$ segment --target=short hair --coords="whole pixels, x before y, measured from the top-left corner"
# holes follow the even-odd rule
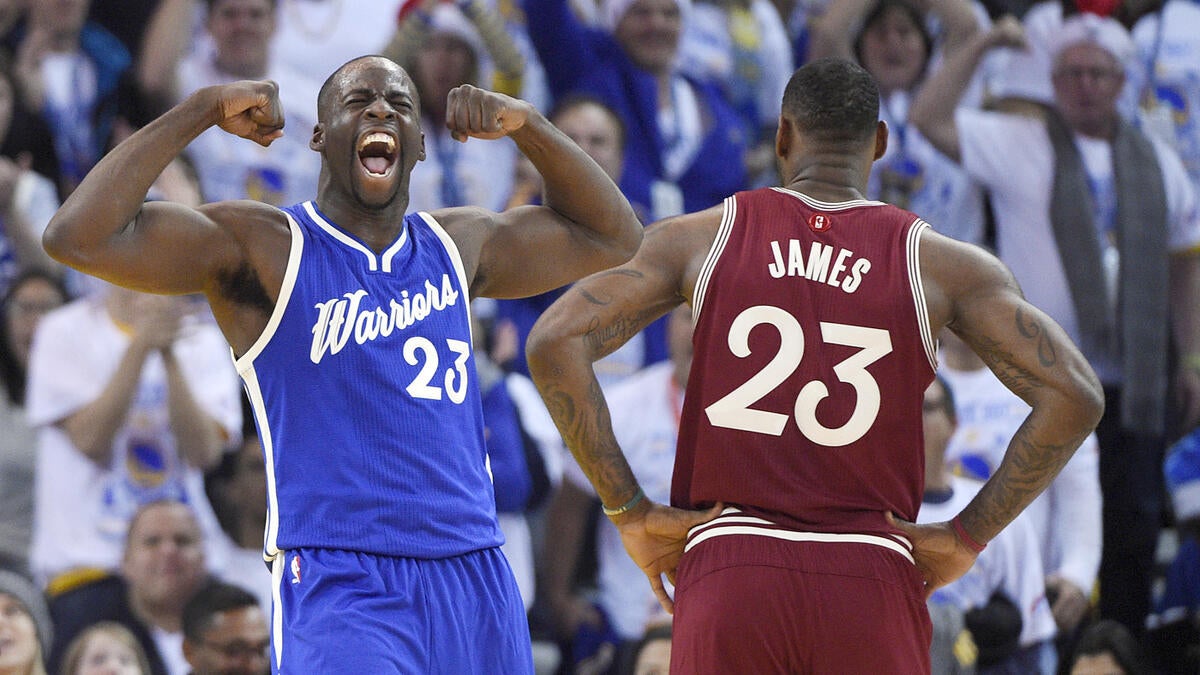
[[[182,612],[182,631],[185,638],[194,641],[203,641],[205,633],[212,624],[217,615],[225,612],[258,606],[258,599],[248,591],[238,586],[214,580],[201,587],[184,606]]]
[[[374,58],[380,58],[392,63],[395,63],[392,59],[384,55],[378,54],[368,54],[356,57],[344,63],[332,72],[325,80],[319,89],[317,97],[317,105],[318,121],[324,121],[323,114],[326,98],[335,87],[335,83],[337,82],[344,71],[357,62]]]
[[[1082,657],[1109,654],[1128,675],[1141,675],[1148,672],[1137,640],[1123,624],[1110,619],[1098,621],[1084,629],[1080,636],[1071,659],[1072,666]]]
[[[926,24],[924,13],[906,0],[879,0],[863,20],[861,29],[855,39],[853,46],[854,53],[860,64],[862,63],[862,46],[865,33],[878,22],[884,18],[889,10],[896,9],[908,16],[915,26],[922,40],[925,60],[922,68],[922,72],[928,67],[928,63],[933,50],[933,38]]]
[[[576,92],[567,95],[559,99],[554,105],[546,117],[552,121],[571,110],[589,105],[599,108],[612,120],[617,129],[619,146],[624,147],[627,131],[623,120],[613,106],[600,98],[590,94]]]
[[[824,58],[812,61],[799,69],[792,75],[785,89],[782,104],[783,115],[793,121],[803,133],[834,142],[861,142],[873,137],[879,118],[879,92],[873,77],[862,67],[846,59]]]

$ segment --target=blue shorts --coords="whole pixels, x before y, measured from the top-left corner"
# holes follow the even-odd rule
[[[522,600],[506,559],[498,547],[444,559],[401,558],[325,549],[299,549],[282,552],[272,567],[276,594],[272,614],[272,673],[301,674],[333,673],[420,674],[512,673],[533,675],[533,665],[529,631]]]

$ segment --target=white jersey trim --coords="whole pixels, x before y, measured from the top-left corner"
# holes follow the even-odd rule
[[[792,196],[801,200],[813,208],[824,211],[836,211],[865,206],[882,206],[886,205],[884,202],[862,199],[851,200],[843,202],[826,202],[815,199],[803,193],[783,187],[772,187],[772,189],[780,193]]]
[[[305,210],[316,225],[334,239],[347,247],[358,251],[366,257],[369,271],[376,271],[380,268],[375,253],[348,234],[334,226],[323,218],[316,210],[312,202],[308,201],[303,204]]]
[[[743,515],[741,511],[735,508],[726,508],[716,519],[692,528],[689,532],[684,552],[690,551],[694,547],[702,542],[717,536],[740,535],[761,536],[795,542],[840,543],[854,543],[875,545],[894,551],[905,557],[909,562],[915,564],[911,551],[912,547],[911,542],[894,535],[890,538],[875,535],[811,532],[782,529],[777,525],[765,519]]]
[[[697,325],[702,311],[707,288],[712,274],[731,235],[737,211],[737,202],[735,196],[730,196],[725,198],[722,218],[712,245],[699,273],[694,291],[692,304],[693,312],[692,322],[693,326]]]
[[[281,322],[290,300],[299,274],[299,268],[304,246],[303,230],[290,214],[283,212],[287,218],[291,235],[291,245],[283,279],[275,305],[267,324],[260,336],[241,357],[234,356],[234,365],[239,374],[251,369],[254,359],[266,348]]]
[[[276,477],[273,435],[267,417],[267,412],[256,370],[252,367],[242,374],[247,396],[251,406],[263,448],[267,487],[268,508],[267,521],[265,525],[263,546],[264,560],[270,561],[277,557],[279,553],[277,542],[279,526],[279,506]]]
[[[910,284],[912,291],[919,333],[931,368],[936,372],[938,365],[936,344],[929,321],[928,309],[925,296],[920,266],[920,248],[921,234],[932,226],[918,218],[911,225],[907,235],[906,250]]]
[[[474,329],[472,317],[470,287],[468,283],[464,265],[457,244],[434,217],[427,212],[422,211],[417,213],[438,237],[450,258],[455,269],[465,301],[464,306],[467,312],[468,324],[473,341],[473,333]]]
[[[284,555],[280,554],[271,561],[272,599],[271,613],[272,635],[271,643],[275,655],[277,671],[281,669],[283,646],[283,612],[281,594],[281,587],[284,571]]]

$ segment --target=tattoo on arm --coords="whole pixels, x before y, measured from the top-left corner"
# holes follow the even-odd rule
[[[1049,368],[1057,364],[1057,355],[1053,343],[1046,334],[1043,326],[1034,319],[1025,317],[1024,313],[1019,307],[1016,311],[1015,321],[1018,331],[1025,337],[1036,342],[1038,358],[1043,367]]]

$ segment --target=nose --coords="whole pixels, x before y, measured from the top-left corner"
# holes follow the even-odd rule
[[[392,106],[384,97],[377,97],[365,108],[365,112],[368,117],[375,119],[391,119],[397,116],[396,110]]]

